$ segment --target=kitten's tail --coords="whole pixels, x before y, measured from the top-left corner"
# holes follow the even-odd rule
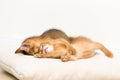
[[[99,49],[104,52],[104,54],[108,57],[113,58],[113,55],[111,51],[110,51],[104,46],[100,43],[97,42],[96,44],[98,48]]]

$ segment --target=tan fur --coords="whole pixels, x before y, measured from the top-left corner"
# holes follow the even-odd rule
[[[71,42],[72,47],[76,49],[77,53],[75,55],[71,55],[65,54],[67,55],[62,56],[62,61],[67,61],[80,59],[84,58],[88,58],[94,56],[95,55],[94,52],[95,50],[99,50],[103,51],[106,56],[112,58],[113,56],[112,52],[110,51],[104,46],[100,43],[98,42],[93,41],[85,37],[79,36],[80,37],[72,38],[72,44]]]
[[[62,39],[47,39],[47,41],[45,41],[39,45],[43,47],[40,47],[39,52],[39,53],[33,55],[36,57],[40,57],[44,58],[42,57],[49,58],[60,58],[62,56],[67,54],[74,55],[76,54],[76,51],[66,40]],[[52,46],[53,46],[54,50],[50,52],[45,52],[43,48],[46,46],[49,46],[47,45]]]
[[[24,40],[21,45],[15,52],[16,53],[21,53],[29,55],[32,55],[38,52],[38,49],[41,42],[45,41],[48,42],[46,41],[49,37],[49,39],[61,39],[61,38],[69,42],[70,42],[70,38],[61,30],[57,29],[50,29],[46,31],[42,34],[43,35],[30,37]]]
[[[63,32],[59,30],[53,29],[51,29],[45,32],[40,36],[36,36],[28,38],[23,41],[21,45],[15,52],[16,53],[22,53],[35,56],[35,57],[39,57],[54,58],[61,58],[62,61],[69,61],[76,60],[84,58],[88,58],[94,56],[94,51],[98,49],[99,50],[103,51],[106,56],[112,58],[113,56],[113,54],[105,47],[100,43],[93,41],[85,37],[80,36],[78,37],[69,37]],[[49,45],[51,47],[52,45],[53,49],[49,50]]]
[[[62,38],[63,39],[64,39],[69,42],[70,42],[70,38],[65,34],[66,33],[61,30],[57,29],[50,29],[46,31],[39,37],[45,38],[58,39]]]
[[[23,50],[24,52],[25,50],[26,54],[33,55],[36,57],[45,57],[49,58],[50,57],[55,58],[62,57],[60,56],[64,55],[68,53],[71,54],[75,54],[76,52],[76,51],[69,43],[69,42],[63,39],[57,39],[43,38],[33,37],[31,38],[30,38],[24,41],[19,49],[16,50],[16,53],[21,52],[21,54]],[[44,53],[43,47],[45,47],[45,45],[52,45],[54,49],[54,51],[48,53]],[[24,47],[25,44],[25,47],[28,47],[26,48],[24,48]],[[30,46],[27,46],[28,45]]]
[[[36,36],[28,38],[27,39],[23,41],[21,45],[15,52],[16,53],[23,53],[28,55],[32,55],[38,52],[40,44],[42,43],[40,42],[46,41],[47,43],[47,39],[41,38],[37,36],[35,37]]]
[[[62,41],[58,39],[54,40],[53,42],[49,40],[49,41],[52,43],[48,45],[53,45],[54,47],[54,51],[46,53],[40,54],[42,53],[35,54],[35,57],[50,57],[55,58],[57,54],[58,55],[59,55],[60,58],[61,56],[61,60],[65,62],[66,61],[78,60],[79,59],[88,58],[94,56],[94,51],[98,49],[104,52],[104,54],[108,57],[112,58],[113,56],[113,54],[106,48],[101,44],[97,42],[91,40],[85,37],[78,37],[74,38],[71,38],[71,41],[72,39],[71,45],[68,43],[66,44],[66,42],[64,43],[64,40]],[[65,45],[67,45],[70,47],[63,47],[62,45],[58,44],[58,42],[63,43]],[[75,53],[73,54],[72,54],[68,51],[73,51]],[[72,46],[76,51],[76,52],[73,50],[72,50]],[[44,42],[44,44],[48,44],[48,42]],[[57,47],[55,46],[56,44],[57,46]]]

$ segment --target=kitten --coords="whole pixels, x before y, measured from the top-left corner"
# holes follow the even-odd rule
[[[57,29],[50,29],[46,31],[41,35],[39,36],[30,37],[24,40],[21,45],[15,52],[16,53],[21,53],[25,54],[32,55],[36,53],[37,53],[37,49],[38,51],[37,47],[38,48],[40,43],[44,41],[43,40],[50,38],[53,39],[60,39],[61,38],[69,42],[70,42],[70,38],[61,30]]]
[[[71,61],[80,59],[87,58],[91,57],[95,55],[94,51],[98,49],[104,52],[104,54],[108,57],[112,58],[113,56],[113,54],[105,47],[100,43],[93,41],[85,37],[80,36],[75,38],[71,37],[72,42],[71,40],[71,44],[69,43],[67,43],[63,41],[63,44],[62,45],[57,44],[59,43],[58,42],[62,43],[62,41],[58,40],[58,39],[54,41],[51,41],[42,43],[43,45],[42,44],[40,48],[41,52],[42,53],[38,53],[33,56],[37,57],[44,57],[49,58],[47,57],[55,58],[57,53],[58,54],[59,54],[57,57],[59,56],[63,62],[67,61]],[[70,47],[65,47],[61,46],[64,44],[65,45],[67,46],[67,45]],[[70,49],[72,48],[71,47],[75,49],[75,51]],[[57,48],[55,48],[55,45],[58,45]],[[49,48],[50,48],[53,47],[53,49],[49,50]],[[70,53],[71,50],[73,53]],[[51,42],[51,44],[48,43]]]

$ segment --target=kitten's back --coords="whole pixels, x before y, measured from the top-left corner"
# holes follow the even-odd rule
[[[49,38],[56,39],[61,38],[67,40],[69,43],[70,41],[69,37],[65,34],[66,33],[61,30],[57,29],[50,29],[46,31],[39,37],[46,38],[46,37]]]

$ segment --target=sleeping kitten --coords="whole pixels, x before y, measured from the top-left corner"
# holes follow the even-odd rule
[[[61,38],[69,42],[70,42],[70,38],[61,30],[57,29],[50,29],[46,31],[41,35],[39,36],[30,37],[24,40],[21,45],[15,52],[16,53],[21,53],[25,54],[32,55],[36,53],[37,53],[37,50],[39,49],[37,49],[39,46],[41,42],[44,42],[42,41],[49,38],[53,39],[57,39]]]
[[[72,38],[71,36],[71,46],[68,42],[66,45],[66,41],[64,44],[64,40],[62,45],[60,45],[58,44],[59,41],[60,43],[63,42],[58,40],[52,41],[48,40],[50,41],[48,42],[41,43],[40,52],[34,55],[36,57],[40,57],[44,58],[43,57],[47,58],[49,57],[54,58],[60,56],[58,57],[62,58],[60,59],[65,62],[66,61],[71,61],[80,59],[87,58],[94,56],[95,53],[93,52],[98,49],[99,49],[104,52],[104,54],[108,57],[112,58],[113,56],[113,54],[105,47],[100,43],[93,41],[85,37],[80,37]],[[62,46],[63,44],[67,46],[67,45],[70,47],[64,47]],[[72,46],[76,51],[73,50],[73,51],[71,49]],[[55,45],[58,45],[57,48],[55,48]],[[58,54],[60,55],[56,56],[56,54]],[[71,50],[72,52],[74,53],[70,53]],[[54,49],[49,49],[52,48]],[[49,43],[50,42],[52,43]]]

